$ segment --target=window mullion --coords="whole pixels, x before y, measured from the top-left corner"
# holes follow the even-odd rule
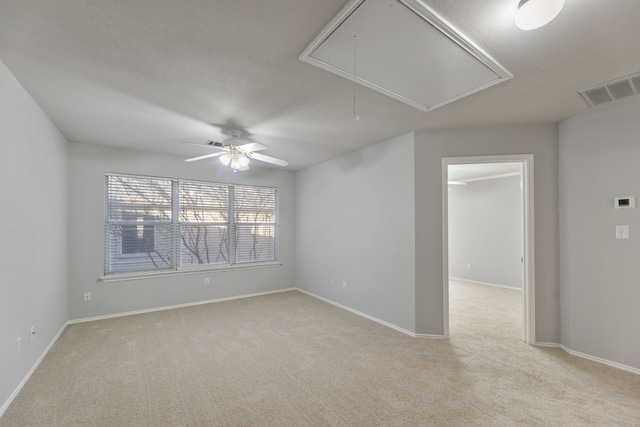
[[[235,211],[235,186],[229,186],[228,219],[228,240],[229,244],[228,248],[229,252],[229,264],[233,265],[236,264],[236,234]]]
[[[105,206],[104,213],[105,230],[104,239],[104,275],[112,271],[112,264],[111,241],[111,223],[109,215],[109,210],[111,205],[110,196],[110,192],[109,183],[110,177],[105,175],[105,180],[104,195],[105,193],[104,208]]]
[[[172,182],[172,197],[171,204],[172,208],[171,223],[171,268],[177,270],[181,264],[180,255],[180,228],[179,187],[178,180],[173,179]]]
[[[280,259],[279,248],[279,195],[278,190],[274,190],[274,256],[276,260]]]

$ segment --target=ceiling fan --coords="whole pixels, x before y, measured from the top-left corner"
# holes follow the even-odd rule
[[[242,131],[238,130],[229,130],[227,133],[232,137],[227,139],[222,142],[211,141],[207,141],[205,146],[220,150],[213,153],[187,159],[184,161],[195,161],[209,158],[218,157],[221,163],[232,168],[234,172],[248,170],[249,166],[250,160],[256,160],[280,166],[287,166],[288,162],[284,160],[262,154],[257,152],[269,148],[261,143],[242,138]],[[201,144],[188,143],[188,144],[202,146]]]

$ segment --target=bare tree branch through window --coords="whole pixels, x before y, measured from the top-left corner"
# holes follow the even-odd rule
[[[278,208],[278,191],[274,188],[232,185],[208,182],[137,176],[107,175],[105,222],[105,274],[184,269],[208,266],[277,261]]]

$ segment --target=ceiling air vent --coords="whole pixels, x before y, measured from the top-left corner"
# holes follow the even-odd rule
[[[619,100],[628,97],[640,94],[640,73],[631,75],[610,81],[602,84],[578,91],[578,92],[592,108],[602,104]]]

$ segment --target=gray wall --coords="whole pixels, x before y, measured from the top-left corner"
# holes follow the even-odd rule
[[[562,343],[570,349],[640,369],[640,308],[640,206],[632,210],[613,210],[614,196],[634,195],[638,204],[640,192],[640,103],[630,105],[587,114],[566,120],[560,124],[560,183],[562,334]],[[615,224],[630,226],[630,240],[615,240]]]
[[[541,342],[560,342],[560,328],[558,210],[558,142],[557,125],[541,125],[455,129],[416,132],[415,141],[416,269],[416,333],[443,335],[443,298],[442,157],[529,154],[534,154],[535,256],[536,341]]]
[[[449,230],[448,238],[449,256],[449,276],[457,278],[522,289],[522,196],[520,175],[469,182],[465,185],[449,185],[448,196],[449,204],[448,208]],[[471,263],[471,269],[466,268]]]
[[[2,241],[0,248],[0,409],[26,375],[67,320],[67,235],[66,140],[4,65],[0,61],[0,169],[2,208],[0,212],[0,234]],[[16,340],[21,336],[22,354],[16,354]],[[30,340],[30,325],[36,328],[34,339]]]
[[[415,331],[414,306],[415,263],[414,258],[414,176],[413,163],[414,135],[409,134],[297,172],[296,194],[297,230],[297,262],[296,283],[301,288],[410,331]],[[342,281],[347,281],[347,290],[342,289]],[[332,277],[336,286],[331,286]]]
[[[640,195],[639,103],[568,119],[558,127],[552,125],[499,127],[425,131],[406,135],[296,173],[258,167],[240,175],[215,167],[215,161],[187,164],[175,157],[73,143],[69,144],[0,61],[0,136],[2,140],[1,165],[3,208],[0,212],[0,235],[5,243],[0,254],[0,405],[6,401],[68,319],[77,319],[292,287],[297,286],[416,333],[439,335],[443,333],[442,157],[534,153],[536,280],[536,329],[538,342],[560,342],[574,350],[640,369],[639,309],[640,210],[612,210],[614,195]],[[108,283],[97,282],[103,267],[104,172],[132,173],[280,187],[282,266]],[[630,224],[632,239],[624,241],[613,239],[615,224]],[[81,301],[85,290],[94,293],[92,302]],[[22,337],[22,353],[16,356],[16,337]],[[29,326],[37,327],[33,342],[29,338]],[[204,277],[211,278],[211,286],[203,286]]]
[[[287,171],[255,167],[244,173],[233,173],[230,169],[222,167],[215,159],[189,163],[179,157],[75,143],[69,143],[69,150],[69,304],[70,320],[139,310],[294,287],[295,253],[295,207],[294,202],[295,174]],[[105,172],[125,173],[278,187],[280,200],[280,256],[283,266],[213,272],[204,272],[196,274],[102,283],[96,280],[103,274],[103,241],[104,179]],[[92,302],[83,302],[84,291],[92,291]],[[208,287],[204,285],[204,277],[209,277],[212,282]]]

